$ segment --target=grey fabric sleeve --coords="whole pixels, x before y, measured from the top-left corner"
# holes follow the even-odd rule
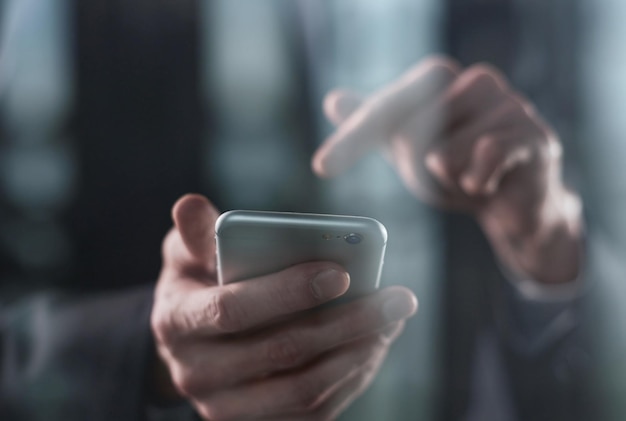
[[[146,371],[154,353],[149,327],[149,318],[153,294],[151,287],[87,296],[72,296],[55,293],[42,293],[0,310],[0,420],[102,420],[133,421],[150,418],[147,401]]]
[[[563,288],[551,288],[542,286],[530,280],[523,280],[503,270],[507,279],[502,282],[498,297],[492,301],[495,306],[494,319],[519,419],[550,420],[578,420],[597,419],[597,403],[589,392],[593,341],[589,338],[589,328],[585,326],[586,308],[597,286],[586,262],[586,268],[578,279]],[[591,258],[590,242],[587,241],[587,260]],[[567,264],[567,262],[555,262],[555,264]]]

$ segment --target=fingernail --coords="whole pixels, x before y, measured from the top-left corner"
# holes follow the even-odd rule
[[[409,296],[404,296],[391,298],[384,302],[382,309],[383,314],[388,321],[396,321],[404,319],[408,317],[414,313],[416,308],[416,303],[414,298]]]
[[[349,276],[346,272],[342,272],[332,269],[327,269],[318,273],[311,282],[311,287],[313,294],[318,300],[323,301],[335,298],[341,295],[348,289],[349,283]]]

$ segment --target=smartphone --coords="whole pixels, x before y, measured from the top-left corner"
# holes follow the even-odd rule
[[[351,282],[348,290],[343,297],[352,298],[370,293],[378,288],[383,265],[387,238],[386,228],[375,219],[355,216],[234,210],[222,214],[216,222],[217,267],[219,284],[228,284],[276,272],[297,264],[313,261],[332,261],[344,267],[350,275]]]

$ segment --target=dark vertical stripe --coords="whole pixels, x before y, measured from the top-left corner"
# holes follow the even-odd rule
[[[480,230],[471,218],[447,213],[443,219],[444,245],[444,263],[445,285],[442,296],[443,357],[441,370],[442,376],[442,399],[439,419],[452,421],[462,419],[469,407],[476,341],[479,332],[485,326],[490,308],[487,286],[496,282],[500,276],[493,260],[489,246]],[[519,43],[518,23],[511,0],[446,0],[447,5],[444,28],[444,43],[446,52],[466,66],[478,62],[489,62],[509,74],[514,66]]]
[[[74,136],[80,167],[80,185],[77,200],[69,221],[76,251],[74,287],[117,287],[133,282],[153,280],[158,275],[161,239],[171,224],[169,209],[178,196],[185,192],[198,189],[202,127],[199,82],[199,20],[198,2],[194,0],[141,0],[129,2],[124,0],[93,0],[89,2],[74,0],[76,32],[75,41],[77,89]]]

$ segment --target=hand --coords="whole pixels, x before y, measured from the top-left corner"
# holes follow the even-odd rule
[[[575,279],[579,271],[581,232],[580,200],[565,188],[561,179],[561,145],[555,133],[540,117],[529,102],[511,88],[504,76],[490,66],[478,64],[465,70],[446,58],[432,58],[424,61],[392,83],[365,99],[349,91],[338,90],[327,94],[324,106],[327,116],[338,128],[316,153],[313,160],[313,168],[320,176],[333,176],[348,168],[371,150],[380,150],[389,159],[410,191],[427,202],[443,208],[464,211],[475,215],[500,257],[512,270],[545,283],[560,283]]]
[[[188,195],[179,200],[173,209],[174,227],[163,242],[163,267],[156,290],[152,319],[152,327],[160,358],[169,373],[164,391],[188,398],[202,417],[212,421],[243,419],[300,420],[332,420],[371,383],[391,344],[402,330],[405,319],[416,312],[416,299],[410,291],[401,287],[391,287],[347,304],[315,310],[310,310],[343,294],[349,286],[349,276],[339,265],[327,262],[315,262],[298,265],[274,274],[224,286],[217,285],[215,269],[214,224],[218,213],[203,196]]]

